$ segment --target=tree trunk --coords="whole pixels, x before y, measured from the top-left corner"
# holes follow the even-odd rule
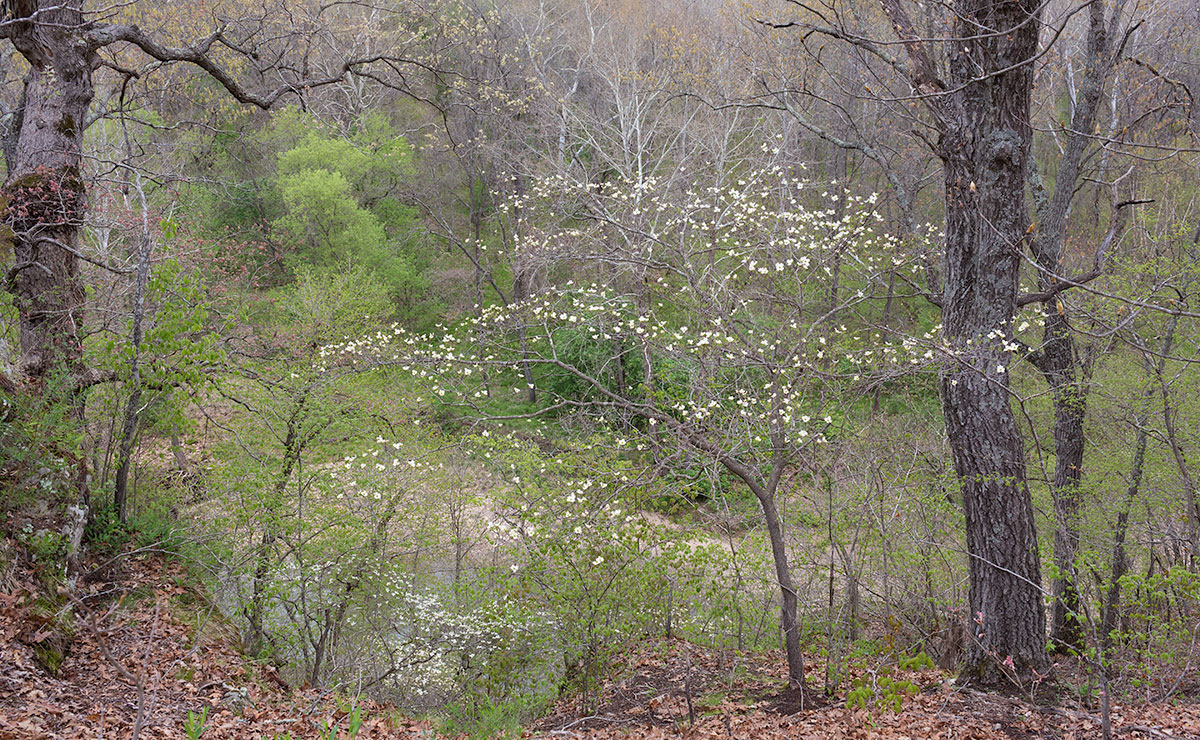
[[[1113,641],[1112,636],[1118,625],[1118,613],[1121,595],[1121,580],[1128,570],[1128,562],[1125,546],[1127,536],[1129,512],[1138,493],[1143,477],[1145,454],[1149,435],[1143,418],[1138,428],[1128,484],[1125,504],[1119,514],[1113,529],[1114,539],[1111,560],[1111,571],[1107,588],[1103,596],[1099,634],[1099,660],[1103,666],[1107,664]]]
[[[1102,668],[1107,673],[1113,640],[1113,633],[1118,627],[1121,592],[1121,580],[1127,571],[1129,564],[1125,547],[1127,536],[1129,514],[1138,495],[1144,474],[1145,456],[1150,433],[1148,426],[1150,405],[1156,390],[1150,386],[1144,394],[1146,409],[1134,418],[1137,431],[1125,501],[1113,529],[1113,547],[1111,559],[1111,571],[1107,588],[1103,596],[1099,640],[1100,651],[1098,657]],[[1179,315],[1172,315],[1158,350],[1156,360],[1148,348],[1142,345],[1143,361],[1147,373],[1158,380],[1164,403],[1164,416],[1170,418],[1168,388],[1164,381],[1163,372],[1173,343],[1178,325]]]
[[[770,540],[777,582],[781,593],[781,625],[783,632],[789,672],[789,684],[793,687],[804,687],[804,659],[801,645],[797,611],[797,595],[790,574],[782,523],[773,494],[768,492],[757,496],[763,511]]]
[[[1086,411],[1087,392],[1079,377],[1079,364],[1074,340],[1064,314],[1053,311],[1047,316],[1042,353],[1041,369],[1050,387],[1055,416],[1053,433],[1056,459],[1052,492],[1055,518],[1054,549],[1053,555],[1056,573],[1052,583],[1052,606],[1050,639],[1057,646],[1080,648],[1083,636],[1080,620],[1080,597],[1076,586],[1077,576],[1075,563],[1079,547],[1080,488],[1084,454],[1084,422]]]
[[[967,369],[955,368],[944,373],[942,388],[948,435],[962,488],[969,562],[971,615],[976,621],[963,675],[986,685],[1003,685],[1009,681],[1002,664],[1011,657],[1017,678],[1024,683],[1046,667],[1045,620],[1040,587],[1040,566],[1032,504],[1025,482],[1023,453],[1010,407],[1006,384],[983,374],[982,362],[997,367],[996,353],[980,353],[986,355]]]
[[[1048,381],[1055,413],[1053,433],[1056,461],[1052,491],[1055,517],[1054,558],[1056,572],[1052,586],[1051,641],[1057,646],[1080,647],[1083,637],[1078,615],[1080,606],[1075,563],[1079,545],[1080,488],[1084,457],[1084,423],[1087,395],[1083,368],[1065,306],[1057,296],[1042,304],[1047,317],[1040,351],[1028,357]],[[1110,3],[1098,0],[1088,5],[1089,23],[1085,55],[1086,69],[1071,115],[1071,126],[1065,133],[1067,142],[1056,173],[1053,193],[1048,196],[1035,166],[1030,164],[1031,187],[1037,220],[1030,251],[1037,264],[1039,291],[1051,291],[1060,279],[1066,230],[1086,151],[1090,143],[1100,99],[1112,66],[1110,31],[1104,14]],[[1122,13],[1124,0],[1117,0],[1111,21],[1114,28]]]
[[[170,435],[170,444],[177,472],[183,475],[185,480],[190,477],[190,465],[180,435],[180,428],[177,424]]]
[[[255,569],[252,582],[250,603],[244,609],[247,619],[247,633],[243,642],[243,648],[248,654],[257,655],[266,647],[267,635],[264,619],[267,605],[267,581],[271,564],[272,549],[279,536],[279,519],[283,496],[298,464],[305,442],[299,429],[308,399],[308,388],[299,397],[288,420],[281,467],[272,489],[274,494],[269,506],[264,513],[263,530],[256,558]]]
[[[137,190],[141,201],[142,217],[132,319],[130,370],[130,392],[127,402],[123,424],[113,501],[120,523],[127,522],[128,475],[141,407],[142,384],[141,379],[140,354],[144,331],[145,303],[148,284],[153,243],[149,227],[147,204],[139,177],[137,181]]]
[[[1026,481],[1024,451],[1009,397],[1010,352],[1005,348],[1015,314],[1021,251],[1028,224],[1025,200],[1028,156],[1031,141],[1030,108],[1033,58],[1037,50],[1038,4],[1033,0],[999,4],[980,0],[960,0],[957,5],[956,35],[963,39],[950,56],[950,87],[956,90],[935,108],[941,120],[939,151],[945,174],[946,230],[943,332],[954,356],[942,372],[941,391],[948,438],[963,497],[969,563],[971,612],[975,623],[963,675],[983,685],[1004,685],[1013,678],[1025,685],[1048,665],[1038,549],[1032,502]],[[979,36],[977,28],[1008,29]]]
[[[84,288],[79,272],[78,247],[86,197],[81,170],[82,130],[93,95],[91,76],[95,61],[94,51],[71,31],[84,23],[80,0],[29,0],[16,3],[16,18],[37,14],[37,21],[15,21],[4,31],[31,67],[24,86],[20,124],[11,153],[9,177],[3,188],[9,205],[6,221],[14,232],[15,265],[9,270],[9,283],[20,318],[21,370],[34,381],[58,383],[70,397],[76,417],[83,416],[82,390],[88,377],[82,362],[80,331],[83,321]]]
[[[513,219],[514,230],[511,235],[512,271],[512,304],[519,304],[528,299],[534,290],[532,269],[525,263],[524,256],[518,247],[519,237],[515,230],[519,227],[519,219]],[[524,326],[518,332],[521,352],[521,372],[527,388],[527,403],[537,404],[537,392],[530,359],[531,353],[528,351]],[[514,190],[517,195],[523,194],[525,188],[524,181],[518,177],[514,182]]]

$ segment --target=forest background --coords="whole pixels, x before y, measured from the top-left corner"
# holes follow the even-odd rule
[[[0,453],[7,563],[36,562],[45,586],[36,607],[53,630],[69,636],[82,608],[71,589],[128,547],[169,550],[188,562],[247,653],[277,666],[288,682],[372,697],[474,727],[526,722],[563,695],[589,707],[616,655],[647,636],[669,636],[735,654],[784,647],[789,684],[882,706],[908,691],[897,682],[849,683],[851,668],[936,664],[978,684],[1033,695],[1055,680],[1050,655],[1074,655],[1086,676],[1075,690],[1162,700],[1190,691],[1200,624],[1200,408],[1197,404],[1197,127],[1200,9],[1176,0],[1011,3],[1011,17],[985,3],[826,2],[482,2],[61,4],[23,0],[3,7],[0,131],[5,156]],[[39,657],[54,672],[65,648],[43,637]],[[805,676],[805,656],[822,658],[823,676]]]

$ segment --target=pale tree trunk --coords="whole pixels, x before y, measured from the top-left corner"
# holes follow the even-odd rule
[[[123,523],[127,522],[128,475],[141,407],[142,387],[141,377],[140,354],[144,331],[145,305],[153,243],[148,220],[148,208],[140,179],[135,173],[136,187],[141,203],[142,217],[137,268],[133,301],[130,368],[130,390],[124,417],[113,503],[118,515],[119,521]]]
[[[65,29],[83,24],[82,0],[28,0],[16,3],[16,17],[37,16],[37,21],[19,21],[9,24],[4,32],[31,67],[25,82],[19,128],[13,132],[9,176],[3,190],[9,204],[7,223],[13,230],[15,263],[8,273],[8,283],[20,317],[21,371],[35,382],[56,384],[70,396],[75,416],[83,416],[82,390],[88,378],[82,359],[81,332],[85,291],[79,271],[79,235],[86,206],[86,196],[81,169],[83,128],[93,94],[92,71],[96,61],[93,48]]]

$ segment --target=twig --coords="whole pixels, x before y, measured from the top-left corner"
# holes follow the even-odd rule
[[[1123,727],[1117,730],[1118,733],[1129,733],[1138,732],[1149,735],[1153,737],[1173,737],[1164,732],[1149,726],[1137,724],[1131,724]]]
[[[109,650],[104,631],[97,624],[95,612],[86,608],[82,601],[75,599],[76,604],[87,610],[88,616],[84,623],[95,640],[102,656],[117,672],[122,679],[135,687],[137,698],[137,712],[130,740],[137,740],[144,725],[148,710],[145,693],[146,675],[145,670],[135,676]],[[151,632],[143,654],[142,665],[148,664],[149,653],[154,643],[160,615],[160,605],[156,602]]]

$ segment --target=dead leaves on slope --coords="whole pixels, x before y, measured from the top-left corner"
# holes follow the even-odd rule
[[[31,582],[0,599],[0,740],[43,738],[130,738],[136,723],[141,725],[139,736],[148,740],[172,740],[186,737],[184,726],[189,710],[197,715],[208,708],[204,739],[268,740],[289,735],[295,740],[328,736],[321,726],[348,727],[346,712],[326,696],[310,690],[289,691],[271,668],[250,663],[230,646],[235,636],[200,599],[179,600],[187,590],[180,566],[158,557],[122,560],[122,571],[109,582],[90,584],[77,596],[76,639],[57,677],[47,675],[36,663],[31,646],[15,638],[30,626],[28,608],[37,591]],[[426,723],[390,719],[387,709],[365,703],[365,720],[357,737],[366,739],[431,737],[433,729]]]
[[[591,715],[578,717],[578,707],[564,702],[531,737],[606,740],[629,738],[697,740],[996,740],[1092,740],[1100,737],[1099,717],[1087,712],[1033,705],[1015,699],[964,689],[955,689],[942,672],[931,670],[912,672],[907,676],[924,690],[903,700],[902,710],[847,708],[843,697],[800,711],[775,679],[785,674],[781,656],[773,662],[733,663],[744,659],[733,655],[718,657],[682,643],[651,647],[628,661],[625,673],[605,687],[602,700]],[[1200,705],[1193,699],[1181,704],[1114,704],[1114,738],[1177,738],[1200,740]],[[690,674],[695,723],[689,721],[686,696],[681,679]],[[809,665],[810,680],[818,681],[824,667]]]

